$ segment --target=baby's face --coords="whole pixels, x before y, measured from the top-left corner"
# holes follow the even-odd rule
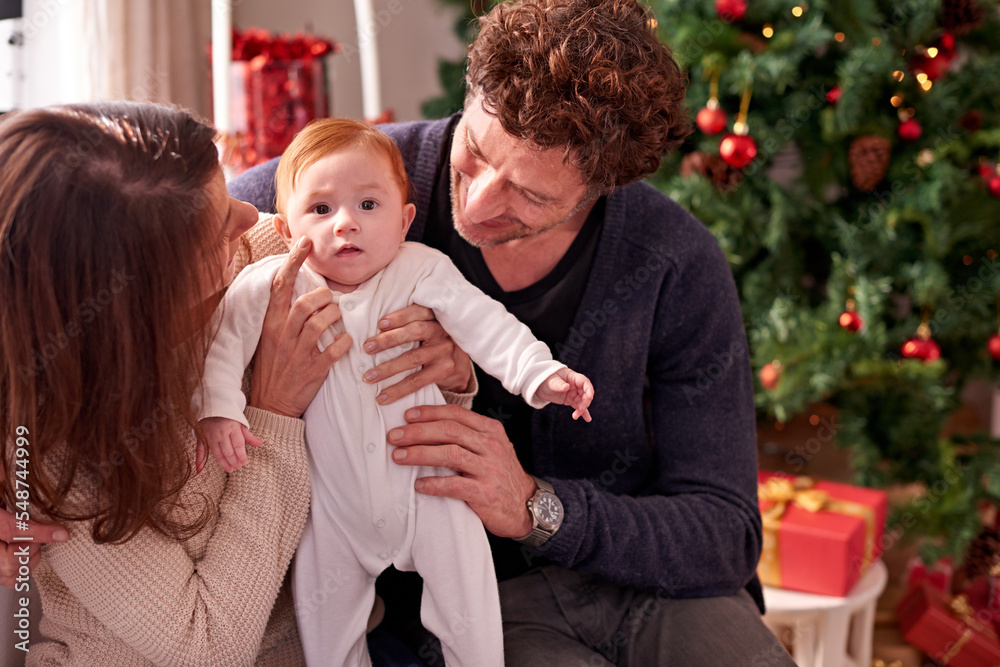
[[[347,293],[385,267],[396,255],[415,212],[415,206],[405,203],[386,159],[359,148],[351,148],[322,158],[301,172],[296,187],[287,200],[285,217],[277,222],[278,230],[290,245],[306,235],[314,246],[307,260],[311,268],[326,277],[331,289]]]

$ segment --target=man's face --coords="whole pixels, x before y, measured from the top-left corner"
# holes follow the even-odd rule
[[[484,111],[479,95],[469,99],[463,116],[456,127],[450,158],[452,212],[456,231],[469,243],[478,247],[494,246],[518,239],[541,234],[571,219],[585,218],[594,201],[589,198],[585,201],[587,189],[577,167],[563,163],[563,151],[558,149],[536,150],[529,144],[506,133],[497,119]]]

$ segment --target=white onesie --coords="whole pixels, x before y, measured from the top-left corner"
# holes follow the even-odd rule
[[[553,360],[549,348],[497,302],[466,281],[447,256],[422,244],[405,242],[387,267],[346,295],[336,293],[343,318],[320,337],[319,346],[323,350],[343,330],[351,335],[353,343],[348,353],[336,363],[304,415],[312,491],[311,511],[294,562],[293,596],[305,654],[309,665],[370,665],[365,638],[366,621],[374,600],[374,580],[390,563],[400,570],[417,570],[424,580],[421,613],[422,624],[440,639],[448,665],[503,665],[502,631],[496,581],[488,542],[480,519],[465,502],[415,493],[414,482],[418,477],[454,474],[449,470],[395,464],[386,437],[389,430],[406,423],[402,413],[414,406],[445,403],[438,386],[429,386],[383,407],[375,402],[384,385],[365,383],[361,376],[375,365],[416,347],[416,342],[373,355],[361,350],[363,342],[378,332],[378,319],[414,303],[429,307],[452,338],[478,365],[538,409],[546,404],[534,397],[543,380],[565,366]],[[243,269],[220,304],[221,322],[206,363],[199,417],[223,416],[246,424],[241,379],[259,341],[273,277],[287,256],[269,257]],[[293,288],[296,297],[327,284],[324,278],[304,265]],[[402,377],[394,376],[385,385],[398,382]]]

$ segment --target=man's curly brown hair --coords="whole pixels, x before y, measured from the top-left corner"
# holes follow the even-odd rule
[[[481,93],[485,110],[498,119],[505,131],[542,149],[565,148],[567,162],[578,168],[592,191],[606,192],[655,172],[663,156],[680,144],[692,129],[683,107],[687,78],[673,59],[670,49],[657,40],[648,9],[634,0],[520,0],[498,6],[479,20],[480,33],[469,49],[467,80],[469,98]]]

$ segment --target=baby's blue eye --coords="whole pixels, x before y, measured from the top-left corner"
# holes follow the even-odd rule
[[[377,205],[376,201],[370,200],[365,200],[360,203],[360,208],[365,211],[371,211],[375,209]]]
[[[331,209],[328,205],[324,204],[320,204],[314,207],[314,212],[320,215],[325,215],[329,213]]]

